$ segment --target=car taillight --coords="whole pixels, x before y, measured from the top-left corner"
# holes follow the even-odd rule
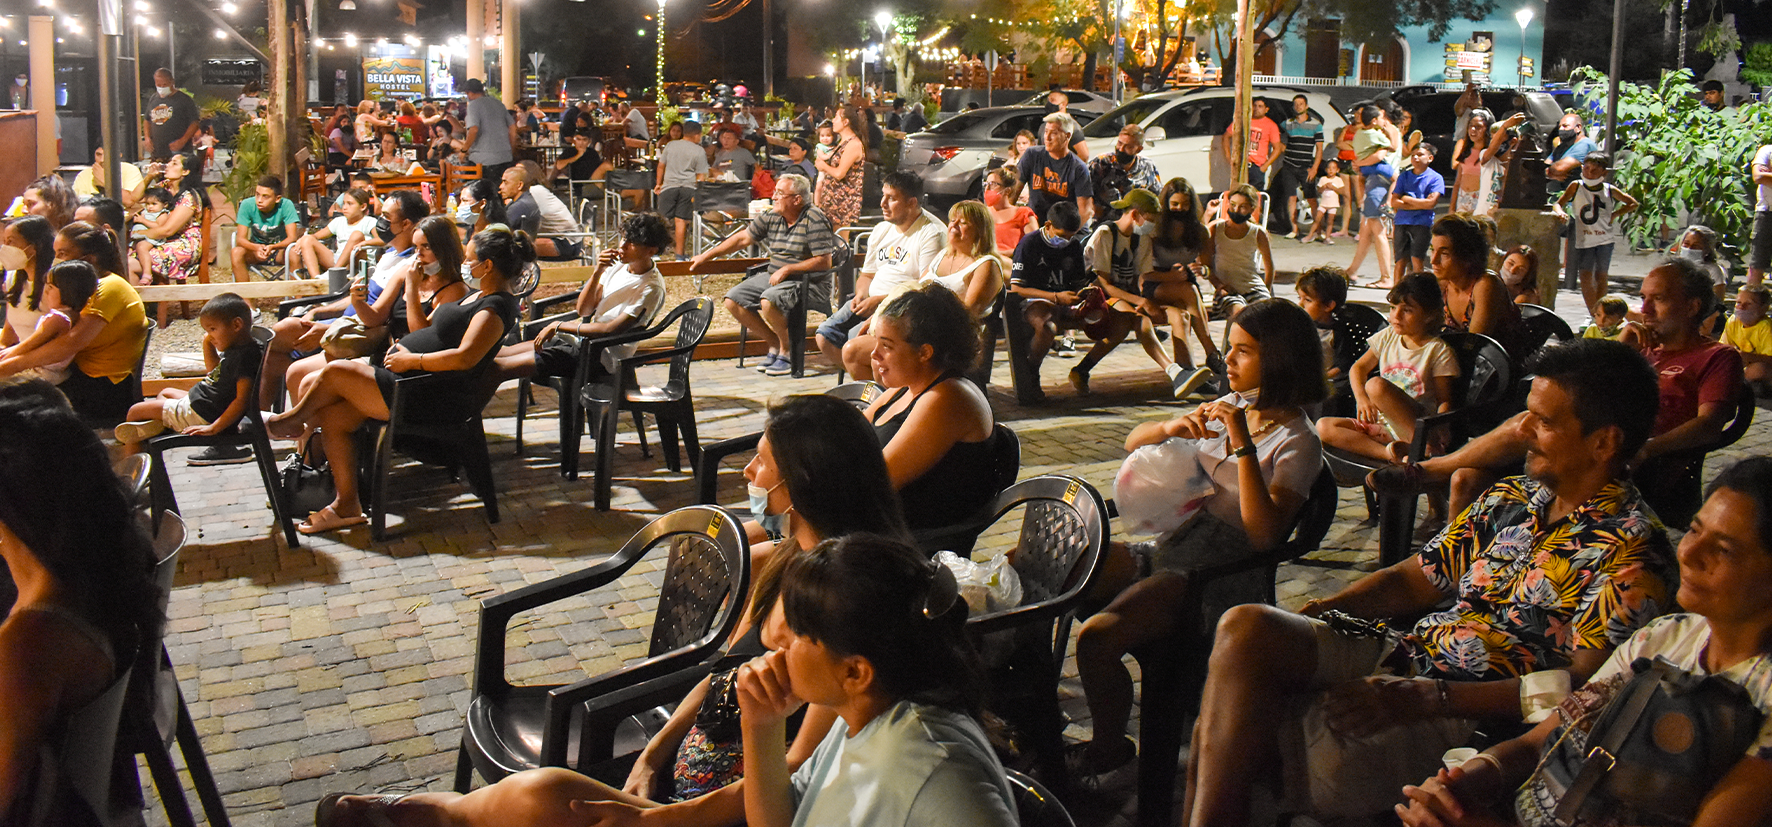
[[[938,147],[932,150],[932,155],[934,159],[942,161],[947,161],[952,159],[961,151],[961,147],[952,146],[948,147]]]

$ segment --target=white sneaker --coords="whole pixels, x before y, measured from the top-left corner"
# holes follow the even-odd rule
[[[166,427],[162,421],[156,420],[130,421],[124,422],[115,427],[113,436],[119,443],[141,443],[165,431]]]

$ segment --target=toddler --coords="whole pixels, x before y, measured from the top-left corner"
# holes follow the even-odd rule
[[[1595,318],[1582,332],[1582,338],[1600,338],[1617,340],[1641,349],[1646,346],[1646,336],[1641,326],[1628,318],[1630,310],[1627,298],[1623,294],[1612,293],[1601,297],[1597,303]]]
[[[10,348],[0,348],[0,366],[13,357],[27,354],[69,335],[75,321],[97,289],[98,271],[83,260],[61,262],[50,269],[38,306],[44,309],[31,335]],[[71,354],[66,360],[22,371],[58,385],[70,375],[69,366],[74,358]]]
[[[114,435],[126,454],[139,453],[142,442],[172,427],[187,435],[212,436],[228,430],[241,420],[253,398],[252,383],[260,368],[261,348],[250,332],[253,310],[240,295],[223,292],[204,304],[198,319],[204,331],[203,350],[208,375],[188,392],[172,388],[162,390],[157,397],[139,402],[130,408],[127,421],[115,427]]]
[[[1454,380],[1461,372],[1453,352],[1438,335],[1444,318],[1443,297],[1435,277],[1429,273],[1417,273],[1404,277],[1386,297],[1391,304],[1390,326],[1369,338],[1369,351],[1357,360],[1350,371],[1350,386],[1356,405],[1356,418],[1328,417],[1319,421],[1318,430],[1324,444],[1376,459],[1399,463],[1408,461],[1417,418],[1425,414],[1449,411],[1453,406]]]
[[[1304,241],[1318,240],[1328,244],[1334,244],[1329,228],[1340,212],[1342,201],[1348,190],[1348,184],[1343,176],[1340,160],[1331,157],[1323,163],[1321,176],[1317,179],[1318,203],[1311,231],[1305,236]]]

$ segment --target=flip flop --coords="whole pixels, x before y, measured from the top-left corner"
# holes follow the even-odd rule
[[[341,516],[329,505],[310,515],[307,520],[297,525],[297,531],[305,535],[310,535],[362,525],[368,522],[366,515],[361,514],[349,517]]]
[[[385,811],[401,800],[404,795],[364,796],[335,792],[326,795],[316,804],[315,819],[316,827],[396,827]],[[360,808],[353,812],[345,812],[339,805],[345,797],[370,798],[370,805],[366,808]]]

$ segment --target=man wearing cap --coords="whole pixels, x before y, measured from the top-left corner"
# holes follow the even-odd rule
[[[482,166],[482,177],[498,180],[513,163],[513,147],[516,142],[516,123],[502,102],[485,94],[483,82],[476,78],[470,78],[462,86],[468,100],[466,118],[467,134],[463,148],[470,161]]]

